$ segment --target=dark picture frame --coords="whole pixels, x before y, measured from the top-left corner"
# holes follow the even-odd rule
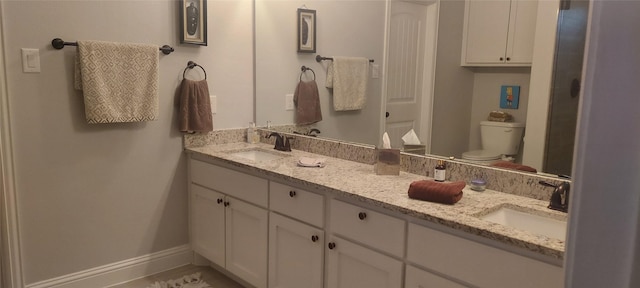
[[[180,19],[181,43],[207,46],[207,0],[179,0],[181,9],[180,10]]]
[[[297,21],[298,26],[297,31],[297,51],[301,53],[316,53],[316,11],[314,10],[298,8],[297,11],[298,18]]]

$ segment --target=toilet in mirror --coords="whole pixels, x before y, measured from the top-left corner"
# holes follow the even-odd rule
[[[482,149],[478,150],[467,151],[462,154],[462,159],[471,163],[488,165],[497,160],[502,160],[513,161],[519,150],[523,135],[525,123],[513,122],[482,121],[480,124],[480,134]]]

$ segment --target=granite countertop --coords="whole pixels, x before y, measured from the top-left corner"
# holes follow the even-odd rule
[[[547,209],[548,202],[491,190],[477,192],[465,186],[463,198],[454,205],[448,205],[412,199],[407,196],[408,187],[412,181],[429,179],[425,176],[401,172],[399,176],[385,175],[375,175],[373,165],[365,164],[319,155],[297,150],[290,152],[274,151],[272,145],[267,144],[229,143],[187,148],[187,153],[193,153],[249,171],[289,182],[303,189],[307,187],[319,191],[325,191],[343,198],[349,198],[400,213],[501,242],[505,244],[525,249],[538,254],[561,260],[564,256],[564,241],[543,236],[482,220],[478,216],[503,206],[509,206],[566,220],[567,214]],[[232,155],[232,152],[254,149],[258,148],[284,156],[276,160],[259,162]],[[297,162],[300,157],[325,158],[327,165],[323,168],[297,167]]]

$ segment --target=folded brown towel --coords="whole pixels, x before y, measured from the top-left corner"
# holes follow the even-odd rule
[[[180,121],[180,131],[185,132],[189,131],[204,132],[213,130],[211,109],[208,86],[206,80],[192,81],[194,80],[183,79],[181,84],[179,117]]]
[[[521,171],[537,173],[536,169],[532,167],[511,162],[502,160],[498,160],[490,164],[490,166],[504,168]]]
[[[319,94],[316,81],[311,81],[307,82],[303,81],[299,81],[294,94],[294,103],[296,107],[295,120],[296,124],[312,124],[321,121],[322,117],[320,103]]]
[[[455,204],[462,198],[463,194],[462,190],[466,184],[464,181],[449,182],[449,183],[438,182],[431,180],[419,180],[411,183],[408,191],[408,195],[410,198],[446,204]]]

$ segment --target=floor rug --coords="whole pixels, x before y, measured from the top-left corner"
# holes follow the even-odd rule
[[[158,281],[146,288],[212,288],[212,286],[208,284],[203,280],[201,278],[201,273],[198,272],[190,275],[186,275],[180,278],[174,280],[162,281]]]

